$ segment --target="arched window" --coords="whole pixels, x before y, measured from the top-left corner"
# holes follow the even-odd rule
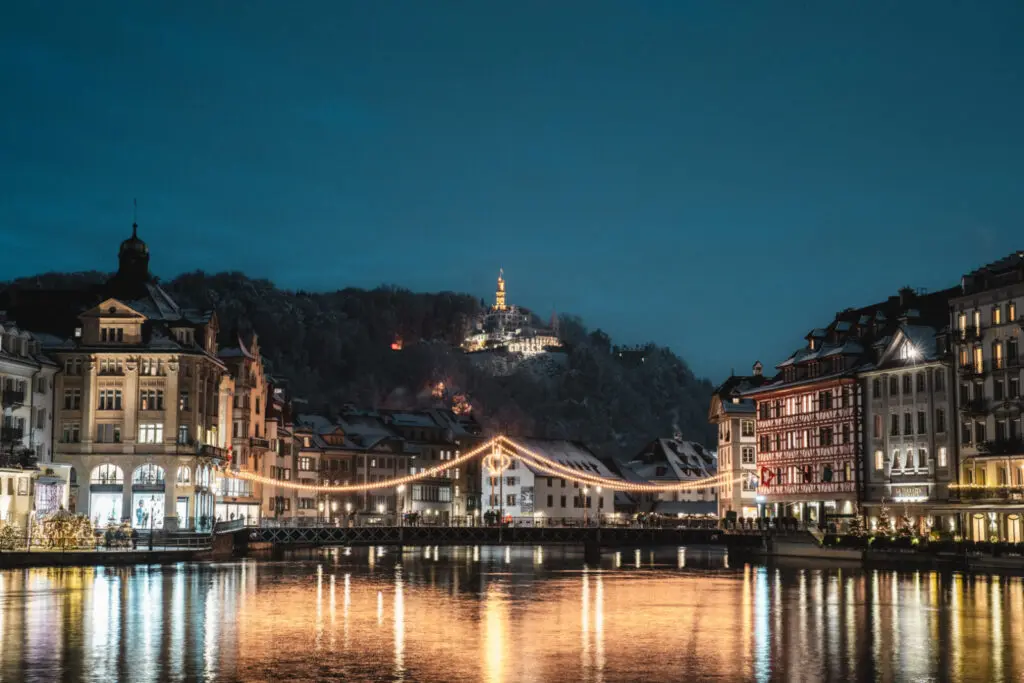
[[[177,476],[177,483],[182,484],[186,484],[191,483],[191,469],[187,466],[182,466],[178,467]]]
[[[123,485],[124,481],[123,472],[120,467],[107,463],[94,468],[90,476],[90,483],[94,484],[109,485]]]
[[[162,485],[164,482],[164,470],[160,467],[150,463],[139,466],[134,472],[132,482],[133,484],[148,485]]]
[[[900,451],[898,449],[894,449],[893,453],[892,462],[892,469],[895,470],[901,469],[900,455]]]

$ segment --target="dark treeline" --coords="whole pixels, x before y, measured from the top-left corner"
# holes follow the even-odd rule
[[[430,387],[444,381],[449,395],[465,393],[478,419],[489,429],[538,436],[582,440],[604,456],[630,455],[651,439],[681,431],[684,437],[713,447],[715,435],[706,418],[712,387],[708,380],[696,378],[683,360],[666,348],[651,346],[643,363],[623,363],[613,352],[612,340],[600,330],[589,331],[578,317],[561,316],[559,333],[566,345],[565,360],[540,373],[528,362],[504,377],[474,363],[456,348],[481,305],[473,296],[455,293],[416,293],[390,285],[371,290],[349,289],[319,293],[282,290],[269,281],[250,278],[239,272],[211,274],[193,271],[161,284],[182,306],[216,310],[221,323],[221,345],[236,345],[238,334],[255,331],[273,374],[287,379],[292,394],[307,401],[310,409],[332,411],[347,403],[378,407],[415,407],[431,403]],[[93,272],[72,274],[52,273],[16,281],[10,286],[63,289],[102,282],[106,275]],[[400,337],[403,349],[395,352],[390,345]]]

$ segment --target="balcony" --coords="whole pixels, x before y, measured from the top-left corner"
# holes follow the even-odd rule
[[[988,412],[987,405],[987,401],[984,399],[972,399],[961,405],[960,408],[961,412],[970,415],[983,415]]]
[[[6,407],[24,404],[25,398],[25,391],[8,388],[4,388],[2,396],[2,405]]]
[[[269,440],[265,438],[255,437],[250,437],[250,446],[253,448],[257,448],[265,450],[270,450],[270,444]]]
[[[983,335],[983,328],[974,326],[970,326],[965,329],[959,330],[959,334],[958,337],[961,342],[973,342],[981,339]]]
[[[0,428],[0,442],[7,444],[14,442],[18,442],[22,440],[24,436],[24,429],[20,427],[6,426]]]
[[[1018,456],[1024,454],[1024,441],[1018,437],[985,441],[978,445],[978,451],[980,455],[991,456]]]
[[[950,485],[950,491],[953,496],[958,496],[961,501],[1019,502],[1024,500],[1024,487],[1016,486],[989,486],[965,484],[963,485]]]
[[[980,363],[972,362],[958,367],[958,372],[961,377],[982,377],[990,368],[990,361],[984,361]]]
[[[226,449],[206,444],[200,444],[197,449],[198,455],[213,458],[224,460],[227,461],[229,454]]]

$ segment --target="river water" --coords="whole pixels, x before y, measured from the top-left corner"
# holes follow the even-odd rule
[[[1024,671],[1024,581],[1014,577],[746,564],[731,560],[724,551],[674,548],[605,554],[600,567],[584,567],[582,553],[562,548],[444,547],[406,550],[400,559],[394,549],[328,549],[280,560],[140,567],[9,570],[0,572],[0,681],[280,681],[303,680],[388,681],[819,681],[989,681],[1016,680]]]

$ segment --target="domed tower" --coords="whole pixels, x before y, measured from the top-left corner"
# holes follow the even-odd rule
[[[138,237],[137,230],[137,223],[133,222],[131,237],[121,243],[118,256],[119,263],[118,272],[107,282],[111,294],[120,298],[129,299],[143,297],[146,293],[145,285],[152,280],[149,271],[149,250],[145,242]]]

